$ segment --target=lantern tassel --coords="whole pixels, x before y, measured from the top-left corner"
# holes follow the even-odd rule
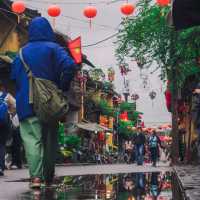
[[[55,16],[54,18],[53,16],[52,23],[53,30],[55,30],[56,22]]]
[[[90,18],[89,22],[90,30],[92,27],[92,20]]]

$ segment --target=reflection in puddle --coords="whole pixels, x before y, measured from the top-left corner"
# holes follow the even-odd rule
[[[68,176],[59,178],[61,183],[50,188],[44,188],[41,190],[30,191],[21,195],[20,198],[22,200],[82,200],[118,200],[172,200],[171,181],[171,176],[170,172],[164,173],[153,172],[155,173],[138,173],[130,174],[108,175]]]

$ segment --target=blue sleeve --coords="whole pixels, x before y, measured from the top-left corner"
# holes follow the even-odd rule
[[[20,61],[18,55],[14,60],[12,64],[11,65],[11,70],[10,79],[12,80],[16,80],[17,76],[17,68],[18,64]]]
[[[71,81],[72,81],[75,75],[75,73],[78,67],[75,63],[74,61],[69,55],[62,47],[58,46],[56,50],[55,63],[56,70],[55,70],[57,73],[57,79],[59,83],[58,84],[60,88],[64,91],[66,91],[69,89]]]

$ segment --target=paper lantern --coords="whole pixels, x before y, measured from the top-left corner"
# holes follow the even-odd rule
[[[61,14],[61,10],[59,6],[55,5],[52,5],[48,7],[48,15],[52,17],[57,17]]]
[[[61,14],[61,10],[59,6],[55,5],[51,5],[49,6],[47,11],[49,16],[53,17],[53,21],[52,24],[54,30],[55,28],[55,18],[59,16]]]
[[[172,97],[171,92],[168,88],[165,92],[165,99],[167,108],[170,113],[171,111],[171,106],[172,102],[171,101]]]
[[[133,13],[135,9],[134,5],[129,3],[126,3],[122,5],[120,9],[121,9],[121,11],[124,15],[128,15],[127,16],[132,14]]]
[[[128,121],[128,113],[126,112],[124,112],[120,114],[119,117],[122,121]]]
[[[25,10],[25,8],[26,10],[25,5],[23,1],[15,1],[17,2],[13,2],[12,5],[12,11],[18,14],[22,14]]]
[[[93,6],[89,6],[85,8],[83,12],[84,16],[88,18],[89,18],[90,22],[90,28],[91,26],[91,19],[95,17],[96,17],[97,13],[97,9]]]
[[[157,0],[157,4],[162,7],[167,6],[170,4],[171,0]]]

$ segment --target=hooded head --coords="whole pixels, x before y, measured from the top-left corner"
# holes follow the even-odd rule
[[[55,41],[55,36],[52,28],[50,24],[46,18],[42,17],[35,17],[31,22],[29,28],[29,40],[30,42],[37,41]]]

